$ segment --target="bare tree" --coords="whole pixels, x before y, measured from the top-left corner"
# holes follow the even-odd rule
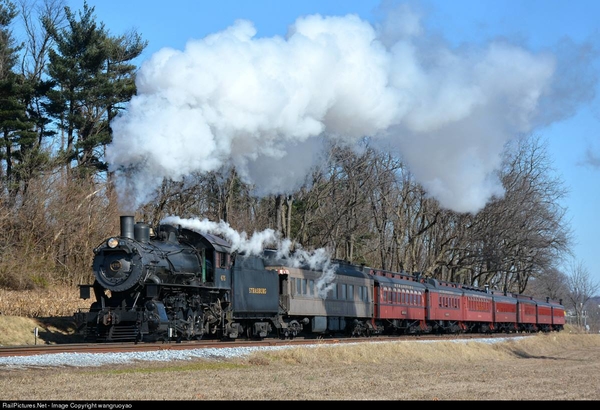
[[[598,291],[600,288],[600,283],[591,279],[587,267],[580,261],[573,261],[569,267],[568,286],[568,292],[567,299],[569,303],[567,306],[573,309],[576,315],[578,325],[583,325],[583,312],[586,305]]]
[[[536,277],[528,283],[525,293],[538,298],[543,298],[548,297],[553,300],[557,301],[561,300],[565,300],[568,293],[569,286],[568,285],[568,278],[566,274],[560,270],[554,267],[552,267]]]
[[[59,27],[63,25],[65,18],[64,9],[65,5],[65,0],[45,0],[41,1],[33,0],[19,0],[20,12],[26,37],[25,48],[21,65],[21,70],[28,78],[32,78],[38,81],[42,79],[43,72],[47,63],[48,50],[53,44],[50,34],[44,29],[41,22],[43,18],[52,22],[52,24]]]
[[[592,298],[588,302],[587,306],[588,307],[584,306],[588,324],[590,325],[590,332],[596,333],[600,333],[600,295]]]
[[[462,261],[463,269],[472,271],[473,284],[488,284],[493,288],[511,292],[523,293],[530,279],[543,276],[547,273],[568,249],[570,242],[570,235],[565,218],[566,211],[559,203],[566,193],[559,178],[553,177],[550,160],[547,154],[546,143],[536,136],[528,136],[514,142],[515,146],[507,146],[504,168],[500,174],[505,190],[505,195],[489,203],[483,210],[464,221],[466,238],[466,245],[459,251],[465,256]]]

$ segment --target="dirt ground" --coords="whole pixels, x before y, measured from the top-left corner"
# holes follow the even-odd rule
[[[197,360],[181,362],[158,362],[83,368],[2,369],[0,373],[0,400],[184,400],[405,400],[512,400],[600,400],[600,336],[562,332],[494,344],[478,342],[461,343],[445,342],[426,343],[422,342],[380,343],[373,345],[356,345],[332,348],[296,348],[282,351],[257,353],[248,358],[231,360]]]

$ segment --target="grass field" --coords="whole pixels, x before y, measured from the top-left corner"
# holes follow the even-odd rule
[[[537,335],[528,338],[493,344],[477,342],[462,343],[444,342],[426,343],[414,341],[410,342],[344,345],[333,348],[297,348],[279,351],[254,353],[251,357],[228,360],[203,360],[140,363],[84,368],[69,367],[17,369],[0,368],[0,400],[226,400],[546,400],[600,400],[600,335],[583,334],[568,326],[563,332]],[[42,295],[37,291],[29,294],[0,291],[0,345],[59,343],[73,340],[75,333],[74,323],[69,316],[79,308],[88,306],[74,291],[58,290]],[[38,327],[38,339],[32,331]]]
[[[298,348],[278,351],[253,353],[250,357],[226,360],[212,360],[200,359],[188,361],[150,362],[83,368],[61,367],[57,368],[3,369],[0,373],[0,400],[295,400],[595,400],[600,400],[600,336],[577,333],[568,327],[564,332],[538,335],[513,341],[490,344],[479,342],[458,343],[450,342],[427,343],[415,341],[392,343],[342,345],[334,347]],[[45,325],[35,319],[0,316],[0,340],[8,334],[32,341],[32,327]],[[50,334],[68,336],[69,326],[51,327]]]

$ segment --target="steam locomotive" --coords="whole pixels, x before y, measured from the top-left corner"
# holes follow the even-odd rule
[[[301,264],[273,249],[264,249],[258,255],[232,251],[232,245],[217,235],[199,232],[171,224],[160,224],[155,229],[144,223],[134,223],[134,216],[121,216],[121,234],[107,239],[94,250],[93,268],[94,284],[80,285],[80,298],[88,300],[93,292],[95,300],[88,309],[83,309],[75,314],[87,342],[141,341],[148,342],[210,338],[229,340],[238,338],[356,336],[371,336],[387,334],[454,333],[471,332],[546,332],[562,330],[565,322],[565,311],[562,301],[557,302],[475,288],[405,273],[384,271],[334,260],[330,273],[307,263]]]

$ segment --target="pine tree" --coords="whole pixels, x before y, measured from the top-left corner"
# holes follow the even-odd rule
[[[135,92],[134,78],[135,66],[127,63],[140,55],[146,45],[137,34],[112,38],[103,24],[95,22],[94,9],[84,2],[83,10],[76,16],[68,7],[64,7],[68,24],[61,30],[48,22],[44,25],[56,43],[56,48],[49,51],[48,73],[53,85],[48,94],[49,100],[48,111],[55,120],[65,139],[62,149],[62,157],[69,172],[75,163],[78,169],[78,175],[83,176],[108,169],[103,161],[103,149],[112,139],[109,123],[119,105],[128,101]]]
[[[26,189],[30,164],[30,160],[36,141],[36,134],[33,130],[33,124],[27,116],[26,103],[33,90],[22,75],[15,73],[14,69],[19,57],[18,53],[21,47],[16,42],[9,27],[18,13],[14,4],[8,0],[2,0],[0,4],[0,132],[2,136],[1,143],[0,159],[3,160],[3,181],[10,201],[14,201],[18,193]]]

